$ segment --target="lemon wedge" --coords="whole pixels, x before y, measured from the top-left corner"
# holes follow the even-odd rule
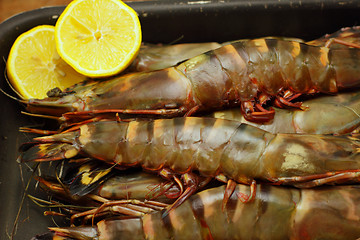
[[[119,0],[75,0],[68,5],[60,16],[56,24],[55,29],[56,47],[61,57],[78,72],[89,77],[107,77],[118,73],[125,69],[133,60],[136,56],[140,48],[141,42],[141,26],[136,12],[126,4]]]
[[[35,98],[44,98],[49,90],[53,88],[58,87],[62,90],[87,78],[87,77],[78,73],[74,69],[61,59],[56,49],[55,40],[55,30],[54,26],[46,25],[41,25],[30,30],[20,35],[14,43],[10,51],[7,62],[7,72],[10,82],[16,90],[24,99]]]

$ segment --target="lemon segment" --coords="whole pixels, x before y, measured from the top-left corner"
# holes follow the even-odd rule
[[[62,60],[57,52],[55,42],[55,30],[54,26],[46,25],[41,25],[30,30],[20,35],[14,43],[10,51],[7,62],[7,72],[10,82],[16,90],[24,99],[35,98],[45,98],[48,91],[53,88],[58,87],[62,90],[74,84],[84,80],[86,76],[82,75],[77,72],[70,66]]]
[[[75,0],[69,4],[61,15],[56,24],[55,36],[57,49],[61,57],[78,72],[90,77],[107,77],[118,73],[126,68],[133,60],[136,56],[141,46],[141,26],[136,12],[126,4],[119,0]]]

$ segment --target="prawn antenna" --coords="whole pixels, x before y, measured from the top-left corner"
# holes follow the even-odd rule
[[[46,118],[48,119],[59,120],[59,117],[52,116],[50,115],[36,114],[27,112],[21,111],[22,114],[34,117]]]
[[[11,240],[13,240],[17,230],[18,224],[20,218],[20,214],[23,208],[25,199],[28,194],[28,192],[32,177],[34,177],[34,176],[36,169],[38,169],[40,163],[37,163],[33,170],[34,170],[31,175],[31,176],[27,182],[26,186],[25,187],[24,192],[20,201],[19,207],[13,224],[11,235],[9,236]]]
[[[179,36],[177,39],[176,39],[169,43],[167,44],[169,45],[173,45],[181,41],[184,37],[184,35]]]
[[[1,88],[0,87],[0,91],[6,96],[16,101],[21,103],[25,103],[26,102],[22,99],[19,99],[11,95],[6,92]]]

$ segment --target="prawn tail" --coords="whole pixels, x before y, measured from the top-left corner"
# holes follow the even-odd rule
[[[58,236],[56,236],[54,232],[45,232],[47,233],[40,234],[35,236],[30,239],[33,240],[53,240],[57,239],[61,240],[70,239],[70,238]]]
[[[77,166],[70,169],[66,174],[63,181],[67,186],[68,184],[68,189],[71,195],[74,196],[80,197],[84,196],[100,186],[107,180],[114,175],[115,171],[112,171],[113,168],[103,164],[103,163],[98,161],[94,161],[94,159],[90,159],[90,160]]]
[[[53,231],[52,234],[57,237],[61,237],[60,239],[97,239],[98,235],[98,232],[95,226],[87,226],[85,227],[76,227],[78,228],[70,227],[59,228],[53,227],[49,228],[50,231]],[[39,240],[42,239],[47,239],[45,238],[39,238]],[[49,238],[52,239],[57,239],[59,238]]]
[[[21,154],[18,159],[19,162],[29,162],[36,161],[34,162],[49,161],[60,160],[64,159],[68,159],[76,156],[81,148],[73,144],[79,133],[78,131],[72,131],[70,132],[64,132],[62,133],[34,138],[32,142],[25,143],[21,145],[19,150]]]
[[[38,144],[34,143],[27,143],[23,145],[20,149],[21,153],[18,159],[19,162],[33,162],[52,161],[72,158],[78,154],[79,150],[74,146],[68,143],[60,143],[57,142],[53,143],[42,143]],[[32,145],[25,151],[23,150],[29,146],[27,145]]]

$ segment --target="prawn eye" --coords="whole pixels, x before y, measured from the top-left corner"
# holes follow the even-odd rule
[[[56,87],[52,89],[47,92],[46,95],[49,97],[62,97],[63,95],[63,93],[61,89],[57,87]]]

